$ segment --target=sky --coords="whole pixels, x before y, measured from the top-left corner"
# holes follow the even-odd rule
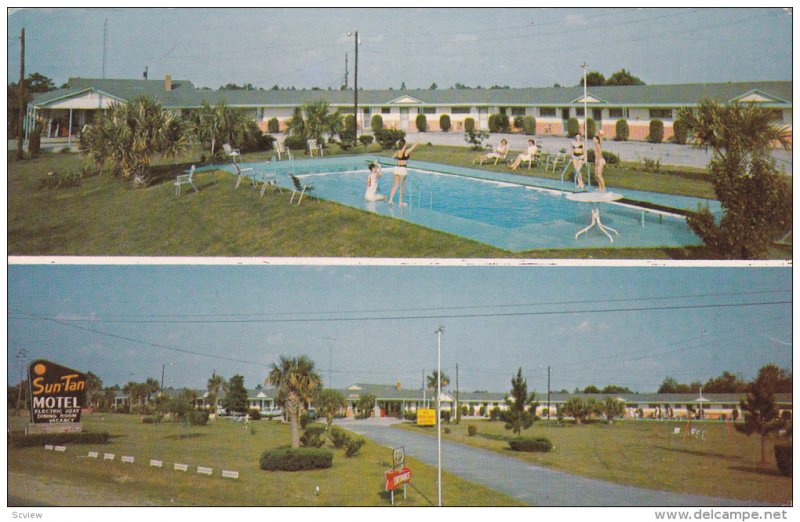
[[[530,389],[547,394],[547,366],[551,367],[551,390],[617,384],[639,392],[654,392],[668,375],[681,382],[705,381],[728,371],[750,381],[766,363],[792,369],[791,267],[741,267],[438,266],[226,265],[10,265],[8,269],[8,382],[20,381],[19,350],[26,349],[29,359],[44,358],[68,367],[97,374],[106,386],[160,377],[163,366],[165,386],[202,389],[214,371],[226,378],[242,374],[249,389],[261,384],[278,356],[310,356],[327,387],[343,388],[354,383],[401,384],[402,388],[420,389],[423,377],[436,367],[437,327],[445,327],[441,340],[441,367],[455,385],[457,364],[460,390],[506,392],[517,369],[521,367]]]
[[[332,8],[165,9],[145,8],[28,8],[12,11],[8,17],[8,81],[19,79],[20,29],[25,27],[26,73],[39,72],[61,85],[70,77],[104,77],[113,78],[141,79],[146,66],[150,79],[161,79],[168,73],[175,79],[190,80],[197,87],[217,88],[227,83],[252,84],[257,87],[338,88],[344,84],[346,53],[349,64],[349,84],[352,88],[355,38],[346,33],[359,31],[358,86],[367,89],[429,88],[434,82],[442,89],[461,83],[470,86],[548,87],[558,83],[565,86],[577,85],[582,75],[581,63],[587,62],[590,71],[599,71],[607,77],[623,67],[649,84],[770,80],[790,80],[792,75],[792,15],[779,8],[706,8],[689,6],[676,8]],[[107,31],[104,61],[104,27]]]

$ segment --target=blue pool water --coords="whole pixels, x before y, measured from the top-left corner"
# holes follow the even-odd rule
[[[511,251],[551,248],[646,247],[695,245],[703,244],[682,218],[648,212],[613,203],[590,204],[568,200],[560,189],[560,183],[542,179],[544,187],[537,187],[500,180],[471,177],[472,172],[481,177],[487,172],[468,169],[458,173],[448,174],[417,168],[408,168],[405,200],[407,207],[397,205],[399,193],[395,195],[395,205],[391,206],[386,202],[368,202],[364,200],[367,176],[366,161],[362,158],[327,158],[311,162],[253,164],[257,177],[272,172],[280,185],[288,188],[292,186],[288,174],[291,169],[306,185],[313,185],[315,196],[367,211],[408,221],[419,225],[465,237]],[[591,208],[599,208],[602,223],[619,231],[613,243],[595,227],[575,239],[575,234],[591,223]],[[664,196],[648,198],[648,193],[615,190],[627,198],[664,204]],[[384,174],[379,183],[379,192],[388,196],[392,186],[392,168],[384,165]],[[681,202],[673,196],[670,202],[674,208],[696,204],[694,200]]]

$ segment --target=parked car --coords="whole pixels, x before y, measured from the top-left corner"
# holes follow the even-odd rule
[[[315,420],[318,418],[318,414],[316,408],[312,407],[308,407],[307,413],[309,420]]]
[[[284,414],[283,409],[279,408],[275,408],[273,409],[269,409],[261,410],[261,416],[265,418],[270,419],[282,418]]]
[[[224,416],[228,414],[227,410],[224,408],[217,408],[216,411],[216,415],[219,416]]]

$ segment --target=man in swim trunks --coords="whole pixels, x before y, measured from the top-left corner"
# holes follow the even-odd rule
[[[380,165],[375,162],[371,162],[369,166],[369,171],[370,171],[367,182],[367,186],[364,198],[367,201],[382,201],[386,199],[386,196],[378,193],[378,183],[379,179],[382,175],[382,171]]]
[[[393,198],[398,186],[400,187],[399,206],[407,206],[403,201],[404,190],[407,173],[407,166],[411,153],[418,144],[418,142],[409,148],[403,138],[398,143],[398,148],[393,157],[397,159],[397,165],[393,171],[394,182],[389,197],[389,204],[393,206]]]

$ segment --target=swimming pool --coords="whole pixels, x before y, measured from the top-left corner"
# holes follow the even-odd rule
[[[562,191],[554,187],[525,185],[498,179],[484,179],[487,172],[470,169],[448,168],[468,171],[463,173],[445,173],[422,168],[415,161],[408,170],[405,200],[409,206],[399,207],[396,194],[394,207],[385,202],[368,202],[363,199],[367,177],[366,158],[351,157],[296,163],[251,164],[257,174],[272,172],[282,186],[292,187],[288,174],[291,170],[306,184],[314,186],[313,195],[352,207],[447,232],[511,251],[552,248],[643,247],[698,245],[703,243],[690,229],[683,218],[668,214],[650,212],[629,205],[613,203],[587,203],[568,200]],[[595,228],[575,238],[576,233],[592,222],[592,208],[600,208],[602,224],[620,231],[613,243],[601,232]],[[384,166],[384,176],[380,179],[379,192],[388,196],[392,185],[391,167]],[[647,193],[636,192],[631,199],[646,201]],[[652,203],[664,204],[664,195],[658,195]],[[553,180],[542,180],[542,185],[553,184]],[[628,197],[630,191],[617,191]],[[693,202],[682,202],[684,208]]]

